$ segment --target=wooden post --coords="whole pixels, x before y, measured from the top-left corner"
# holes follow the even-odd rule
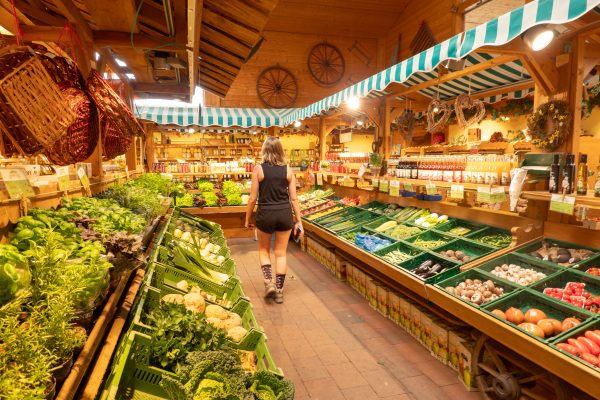
[[[152,167],[155,160],[155,148],[153,132],[153,125],[145,123],[144,125],[145,133],[145,147],[147,166],[148,171],[152,171]]]
[[[390,133],[391,127],[391,98],[386,98],[379,107],[383,107],[383,116],[382,120],[383,124],[382,130],[383,132],[383,155],[386,160],[389,159],[391,152],[391,137]]]
[[[581,125],[581,120],[583,89],[584,69],[585,41],[581,35],[577,35],[573,40],[572,45],[572,51],[570,73],[570,81],[568,97],[569,108],[572,116],[571,128],[565,146],[566,150],[577,156],[579,153],[579,148]]]
[[[319,160],[324,160],[326,149],[326,128],[325,121],[323,117],[319,117],[319,148],[318,150]]]

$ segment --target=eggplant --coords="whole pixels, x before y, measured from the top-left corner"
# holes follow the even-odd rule
[[[568,262],[571,264],[577,263],[581,261],[581,258],[577,257],[574,257],[570,258]]]
[[[427,267],[419,267],[414,270],[414,273],[418,274],[423,273],[429,272],[429,268]]]
[[[430,270],[431,273],[440,273],[443,268],[442,264],[436,263]]]
[[[427,279],[437,275],[438,274],[433,272],[429,272],[421,276],[423,279]]]
[[[542,255],[536,251],[532,251],[534,252],[529,253],[530,256],[540,259],[543,259]]]
[[[571,256],[571,254],[569,250],[565,248],[558,248],[557,250],[557,254],[560,255],[566,254],[567,255]]]
[[[419,267],[419,268],[424,267],[430,269],[433,265],[433,261],[431,260],[426,260],[426,261],[422,263]]]
[[[554,262],[559,263],[568,263],[570,259],[571,259],[570,254],[561,254],[554,260],[553,260]]]

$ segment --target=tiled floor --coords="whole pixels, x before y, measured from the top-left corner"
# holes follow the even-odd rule
[[[334,400],[341,399],[437,400],[450,399],[468,400],[481,398],[478,393],[468,392],[458,380],[454,371],[438,362],[418,342],[399,327],[370,308],[366,301],[348,286],[340,282],[310,256],[300,251],[299,246],[290,244],[288,256],[289,271],[285,291],[285,303],[281,305],[266,303],[262,297],[263,287],[256,242],[250,239],[232,239],[229,243],[245,292],[251,299],[257,319],[267,333],[269,346],[275,360],[287,377],[293,380],[296,386],[296,399]]]

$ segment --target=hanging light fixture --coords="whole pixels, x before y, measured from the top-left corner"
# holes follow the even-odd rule
[[[195,129],[193,128],[189,128],[188,131],[188,133],[192,134],[195,133]]]
[[[360,100],[359,98],[355,96],[351,96],[346,102],[347,105],[350,110],[357,110],[360,106]]]
[[[298,120],[296,121],[294,121],[293,125],[295,128],[299,128],[302,125],[300,121]]]
[[[556,37],[556,32],[545,25],[539,25],[531,28],[525,32],[522,36],[525,43],[534,51],[539,51],[547,47],[552,41]]]
[[[364,124],[364,122],[363,121],[359,119],[359,120],[356,121],[356,124],[359,126],[363,126]]]

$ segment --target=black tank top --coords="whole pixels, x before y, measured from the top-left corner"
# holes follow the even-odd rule
[[[261,166],[263,171],[264,179],[259,182],[259,189],[258,206],[264,209],[285,209],[291,206],[288,189],[289,185],[287,177],[287,166],[285,165],[281,166],[264,163]]]

